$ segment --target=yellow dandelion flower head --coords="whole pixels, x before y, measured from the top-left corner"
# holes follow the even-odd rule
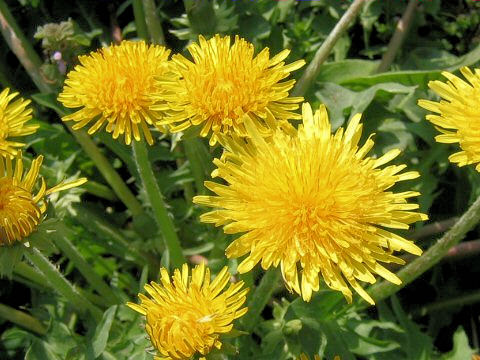
[[[414,191],[395,193],[390,190],[396,182],[417,178],[418,172],[403,172],[405,165],[382,166],[399,155],[400,150],[392,150],[377,159],[366,156],[374,144],[371,137],[360,147],[359,142],[362,131],[359,114],[354,116],[345,131],[342,127],[332,134],[326,108],[322,106],[313,114],[309,103],[302,106],[303,123],[298,130],[286,127],[277,129],[268,142],[262,138],[250,122],[246,123],[250,137],[247,141],[236,137],[221,137],[220,141],[225,148],[222,158],[213,160],[217,167],[211,176],[223,178],[227,184],[208,182],[204,184],[217,196],[196,196],[194,203],[216,208],[200,217],[201,221],[223,227],[227,234],[244,233],[225,250],[228,258],[248,255],[237,268],[240,273],[249,272],[259,261],[264,269],[279,265],[288,289],[293,290],[309,301],[313,291],[318,291],[320,275],[330,288],[341,291],[350,303],[352,299],[351,287],[369,302],[374,303],[357,280],[373,283],[377,274],[394,283],[400,283],[400,279],[379,263],[404,263],[401,259],[392,255],[393,251],[405,250],[419,256],[422,250],[410,242],[387,229],[408,229],[410,223],[427,219],[426,215],[411,211],[418,208],[417,204],[407,203],[407,199],[420,194]]]
[[[225,292],[224,289],[230,281],[230,276],[227,267],[223,268],[214,280],[210,282],[210,271],[203,263],[193,268],[190,279],[188,264],[183,265],[182,270],[176,269],[171,279],[166,269],[161,268],[161,284],[154,282],[146,285],[145,289],[151,298],[139,293],[141,304],[127,303],[132,309],[146,316],[146,330],[154,347],[158,350],[160,355],[159,359],[173,359],[177,360],[190,359],[196,352],[205,355],[213,348],[221,348],[220,336],[231,331],[233,327],[232,322],[246,313],[248,308],[240,309],[245,301],[248,288],[243,289],[243,281],[232,283]]]
[[[441,143],[459,143],[460,147],[462,151],[452,154],[449,158],[450,162],[457,163],[459,167],[471,164],[476,164],[476,170],[480,172],[480,123],[477,121],[480,116],[480,108],[477,101],[480,97],[480,69],[475,69],[473,73],[469,68],[464,67],[460,70],[467,81],[447,72],[441,74],[447,78],[448,82],[436,81],[430,81],[428,85],[434,92],[443,99],[438,102],[423,100],[419,100],[419,105],[424,108],[435,113],[427,115],[426,119],[433,123],[442,134],[434,138]]]
[[[14,157],[17,153],[19,148],[24,147],[23,143],[12,141],[11,138],[15,138],[32,134],[38,129],[38,125],[25,125],[32,117],[32,109],[28,105],[30,104],[30,100],[26,100],[20,97],[14,100],[19,93],[18,92],[10,93],[10,89],[6,87],[0,94],[0,156],[7,157]]]
[[[73,129],[77,130],[94,121],[87,133],[93,134],[106,124],[106,131],[112,134],[113,138],[117,139],[120,135],[124,136],[125,144],[131,144],[132,138],[140,142],[142,131],[147,142],[151,145],[153,141],[149,126],[161,117],[161,112],[150,109],[158,101],[152,98],[151,93],[155,91],[155,77],[162,75],[168,68],[168,58],[170,51],[162,46],[148,45],[144,42],[123,41],[120,45],[115,45],[101,49],[88,55],[79,57],[80,64],[68,73],[63,90],[57,99],[67,108],[81,108],[73,113],[63,117],[63,121],[76,121]]]
[[[292,112],[298,108],[298,103],[302,101],[303,97],[289,97],[289,90],[293,87],[295,80],[282,81],[293,71],[303,66],[305,62],[300,60],[285,66],[284,61],[291,51],[284,50],[270,60],[268,47],[264,49],[255,57],[252,44],[237,36],[232,46],[230,36],[222,37],[218,35],[207,41],[200,35],[199,42],[188,46],[193,62],[178,54],[172,57],[174,76],[167,76],[160,82],[163,90],[159,97],[167,102],[170,113],[159,124],[170,124],[172,131],[182,131],[191,126],[201,126],[200,135],[204,137],[213,132],[210,143],[215,145],[217,133],[235,133],[241,136],[246,136],[244,121],[246,116],[252,118],[260,132],[266,136],[274,125],[267,122],[267,111],[272,112],[277,119],[299,118],[299,115]]]
[[[39,178],[39,172],[44,158],[40,156],[33,160],[30,169],[25,173],[23,167],[22,154],[19,152],[16,157],[15,161],[9,157],[4,158],[0,157],[0,246],[9,245],[13,245],[16,241],[21,241],[33,232],[41,221],[46,209],[45,197],[53,193],[81,185],[86,182],[86,178],[81,178],[75,181],[66,183],[61,183],[48,190],[43,176]]]

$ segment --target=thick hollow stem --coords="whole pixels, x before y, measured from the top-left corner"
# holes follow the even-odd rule
[[[245,331],[251,332],[254,328],[256,324],[258,324],[263,310],[272,296],[274,291],[276,288],[281,277],[280,269],[272,268],[265,273],[260,282],[260,283],[251,296],[248,305],[248,312],[242,319],[242,324]]]
[[[0,304],[0,317],[5,319],[30,331],[42,336],[47,333],[47,329],[39,320],[32,316],[22,311],[17,310],[4,304]]]
[[[312,61],[308,66],[300,79],[297,83],[292,92],[292,96],[304,96],[317,77],[320,71],[320,66],[325,62],[334,46],[340,37],[341,37],[348,27],[354,20],[367,0],[354,0],[354,1],[341,18],[317,51]]]
[[[423,306],[419,310],[414,311],[415,315],[422,316],[426,315],[426,314],[434,312],[438,312],[444,309],[454,307],[460,308],[460,307],[480,302],[480,291],[476,291],[476,292],[469,294],[464,295],[449,299],[440,301]]]
[[[69,129],[79,143],[87,154],[94,162],[100,172],[107,182],[111,187],[118,197],[125,205],[129,209],[133,216],[137,216],[143,212],[142,206],[110,163],[108,159],[102,154],[100,150],[93,141],[84,131],[78,130],[72,130],[70,126],[68,126]]]
[[[143,0],[143,4],[145,16],[146,25],[152,41],[154,44],[163,45],[165,44],[165,40],[163,31],[160,20],[156,13],[156,6],[154,0]]]
[[[205,182],[205,172],[201,160],[200,156],[202,155],[198,148],[199,142],[201,140],[194,138],[183,140],[185,154],[189,162],[190,168],[192,172],[197,190],[197,194],[205,194],[204,180]]]
[[[25,263],[21,262],[15,266],[14,273],[14,278],[15,280],[25,284],[30,287],[32,287],[42,291],[48,290],[49,291],[53,288],[51,284],[43,274],[39,272],[31,266]],[[91,293],[83,289],[79,288],[78,292],[89,301],[95,305],[100,306],[104,306],[104,300],[98,296]]]
[[[142,0],[133,0],[132,3],[134,14],[136,28],[137,34],[138,36],[146,41],[149,41],[147,26],[145,19],[145,13],[143,5]]]
[[[382,281],[370,287],[368,292],[376,302],[382,301],[398,291],[410,283],[442,260],[442,259],[452,247],[462,240],[466,233],[472,229],[480,220],[480,196],[461,217],[451,229],[447,232],[431,247],[420,257],[403,267],[397,274],[402,281],[400,286],[394,284],[386,281]]]
[[[52,287],[56,291],[67,299],[78,312],[85,314],[88,310],[98,322],[102,317],[102,311],[81,295],[73,286],[59,271],[39,250],[34,248],[25,252],[28,259],[45,277]]]
[[[213,7],[213,1],[209,0],[184,0],[184,4],[190,25],[190,27],[196,34],[208,36],[214,34],[216,30],[216,21],[217,21]]]
[[[138,170],[157,223],[164,237],[172,265],[179,268],[185,261],[180,244],[180,241],[176,232],[173,222],[168,213],[163,197],[152,169],[151,164],[148,158],[148,153],[145,141],[141,140],[142,141],[133,141],[133,151]]]

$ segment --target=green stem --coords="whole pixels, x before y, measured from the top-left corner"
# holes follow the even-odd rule
[[[201,157],[202,155],[198,146],[200,141],[199,139],[195,138],[188,139],[184,139],[183,142],[186,157],[187,157],[194,179],[198,194],[205,194],[205,188],[204,184],[205,178],[205,173],[203,165],[201,161]]]
[[[58,270],[38,249],[33,248],[25,252],[26,256],[35,267],[43,274],[54,290],[66,298],[76,310],[83,314],[89,311],[96,320],[100,321],[102,317],[102,311],[91,303],[91,302],[81,295],[73,286]]]
[[[151,206],[153,210],[156,222],[161,232],[163,233],[167,249],[168,249],[171,262],[174,267],[179,268],[186,262],[181,247],[180,242],[173,223],[169,215],[161,192],[151,166],[151,163],[148,158],[148,150],[144,138],[142,141],[133,141],[133,151],[138,170],[148,198]],[[148,31],[146,26],[144,10],[142,0],[133,0],[135,21],[137,25],[137,33],[139,37],[148,40]],[[162,248],[160,243],[158,247]]]
[[[151,163],[148,158],[148,152],[145,141],[143,139],[140,141],[133,141],[133,151],[138,170],[148,198],[154,213],[155,219],[160,229],[164,236],[166,244],[173,266],[179,268],[185,261],[180,244],[180,241],[177,234],[172,220],[169,215],[161,192],[151,166]]]
[[[62,223],[55,223],[55,229],[50,234],[54,242],[67,257],[72,261],[75,266],[88,282],[109,305],[119,304],[121,300],[94,270],[91,265],[87,263],[85,259],[75,246],[72,244],[68,238],[73,233]]]
[[[160,20],[156,14],[156,6],[154,0],[143,0],[143,5],[145,16],[145,20],[147,28],[153,43],[160,45],[165,45],[165,39],[163,31]]]
[[[213,1],[209,0],[184,0],[184,4],[185,8],[191,28],[195,34],[207,36],[213,35],[216,31],[217,20],[215,14],[213,7]]]
[[[274,291],[276,288],[281,277],[280,269],[272,268],[265,273],[260,282],[260,283],[250,298],[248,305],[248,311],[241,321],[245,331],[250,332],[254,329],[255,325],[258,324],[263,310],[272,296]]]
[[[42,336],[47,333],[47,329],[39,320],[32,316],[22,311],[17,310],[4,304],[0,304],[0,317],[1,317],[30,331],[38,334]]]
[[[464,295],[450,299],[436,302],[431,304],[428,304],[413,312],[419,316],[424,316],[429,313],[436,312],[444,309],[453,307],[460,308],[466,305],[474,304],[475,303],[480,302],[480,291],[477,291],[470,294]]]
[[[133,8],[136,28],[137,33],[138,37],[146,41],[149,41],[147,26],[145,19],[145,13],[143,5],[142,0],[133,0],[132,4]]]
[[[100,150],[89,136],[83,130],[73,130],[69,124],[68,128],[86,153],[93,161],[102,175],[121,201],[125,204],[132,214],[134,216],[140,215],[143,211],[142,206],[110,163],[108,159],[102,154]]]
[[[453,217],[448,219],[432,223],[425,225],[419,229],[411,232],[408,236],[411,240],[416,240],[434,235],[442,233],[449,229],[458,221],[458,217]]]
[[[174,150],[174,154],[180,156],[176,158],[176,162],[177,168],[181,168],[185,163],[185,152],[184,147],[182,143],[178,143]],[[191,182],[186,182],[182,184],[185,199],[188,203],[192,203],[192,200],[195,194],[194,195],[194,190]]]
[[[105,185],[91,180],[88,181],[88,182],[83,185],[84,189],[89,193],[103,199],[111,201],[118,201],[119,199],[111,189]]]
[[[377,68],[376,72],[379,73],[387,71],[393,62],[395,58],[398,51],[403,43],[410,26],[419,0],[410,0],[404,13],[403,12],[402,18],[398,22],[394,34],[391,39],[387,48],[387,50],[384,54],[378,68]]]
[[[353,22],[367,0],[354,0],[354,1],[343,15],[317,51],[314,58],[308,66],[300,79],[297,83],[292,92],[291,96],[304,96],[316,79],[320,71],[320,66],[325,62],[334,46],[338,40],[343,34],[351,23]]]
[[[27,285],[27,286],[34,287],[41,291],[44,290],[51,291],[53,288],[44,275],[25,263],[21,262],[16,265],[14,271],[14,279]],[[83,289],[79,288],[78,290],[80,294],[92,303],[100,307],[105,305],[103,299]]]
[[[368,292],[376,302],[382,301],[398,291],[413,281],[436,264],[441,261],[448,251],[451,248],[464,238],[465,234],[480,222],[480,196],[460,218],[453,227],[438,240],[435,245],[431,246],[423,255],[402,268],[396,275],[402,280],[402,285],[396,285],[386,281],[379,282],[368,289]],[[361,307],[367,306],[364,302]]]
[[[20,29],[4,0],[0,0],[0,30],[8,45],[17,57],[37,87],[43,92],[53,92],[54,88],[52,85],[48,84],[40,69],[42,64],[42,61]]]

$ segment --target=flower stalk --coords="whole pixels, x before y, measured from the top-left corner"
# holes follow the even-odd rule
[[[100,295],[108,305],[120,304],[121,300],[103,280],[93,269],[83,256],[69,239],[72,233],[63,222],[55,223],[55,230],[48,233],[52,238],[54,242],[67,257],[72,261],[75,266],[88,282]]]
[[[76,310],[83,314],[90,312],[97,322],[102,318],[102,311],[79,293],[74,287],[59,271],[37,248],[32,248],[25,252],[25,254],[28,259],[45,277],[55,291],[66,298]]]
[[[145,19],[146,25],[152,41],[152,43],[160,45],[165,45],[165,40],[163,31],[160,20],[156,13],[156,6],[154,0],[143,0],[143,6],[145,15]]]
[[[320,71],[320,66],[326,61],[334,46],[339,39],[347,29],[349,25],[353,22],[367,0],[355,0],[349,7],[317,51],[313,59],[292,91],[292,96],[301,96],[305,95],[316,79]]]
[[[275,290],[281,277],[281,273],[279,269],[275,268],[271,268],[265,272],[258,286],[252,295],[247,305],[248,307],[248,312],[242,319],[242,324],[245,331],[251,332],[259,321],[262,312]]]
[[[41,336],[45,335],[47,332],[47,328],[39,320],[32,316],[24,312],[3,304],[0,304],[0,317],[1,317],[17,325],[37,334]]]
[[[185,262],[185,258],[182,251],[179,239],[172,220],[169,215],[164,200],[153,171],[151,163],[148,158],[148,150],[143,138],[139,141],[133,141],[132,147],[135,160],[140,176],[152,208],[157,225],[164,236],[166,246],[169,252],[169,256],[173,267],[181,267]],[[133,0],[135,20],[137,27],[137,33],[140,38],[148,41],[148,31],[145,20],[145,12],[143,7],[142,0]],[[144,28],[142,24],[146,24]]]
[[[205,194],[205,188],[204,184],[205,178],[205,172],[200,158],[202,155],[198,150],[198,146],[201,146],[200,139],[192,138],[183,140],[185,154],[189,162],[190,168],[191,169],[197,191],[197,194]]]
[[[152,208],[154,213],[155,219],[160,230],[163,233],[166,245],[169,252],[171,262],[174,267],[180,267],[185,261],[182,251],[179,239],[172,220],[169,215],[163,197],[152,169],[151,163],[148,158],[148,151],[144,141],[133,141],[133,150],[134,156],[140,176]]]
[[[68,124],[67,127],[86,153],[93,161],[102,175],[118,197],[130,211],[133,216],[139,216],[143,211],[142,206],[125,183],[118,173],[113,167],[110,162],[101,152],[90,137],[82,130],[72,130],[71,125]]]
[[[393,62],[398,52],[402,45],[410,27],[412,21],[418,4],[418,0],[410,0],[405,11],[402,16],[402,17],[398,22],[396,27],[395,32],[390,41],[388,45],[387,50],[384,54],[382,58],[381,62],[376,71],[378,73],[387,71]]]

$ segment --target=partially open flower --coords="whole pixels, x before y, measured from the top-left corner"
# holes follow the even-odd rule
[[[462,67],[461,72],[467,81],[464,80],[448,72],[441,73],[449,80],[447,82],[437,81],[430,81],[428,86],[443,99],[438,102],[423,100],[419,100],[419,106],[436,113],[427,115],[426,119],[435,125],[442,134],[435,137],[436,140],[441,143],[458,143],[462,151],[452,154],[449,158],[450,162],[457,163],[459,167],[471,164],[476,164],[476,170],[480,172],[480,123],[478,120],[480,117],[480,108],[478,103],[480,96],[480,69],[475,69],[473,73],[468,67]]]
[[[171,126],[172,131],[182,131],[192,126],[200,127],[200,135],[204,137],[213,132],[209,143],[214,144],[219,133],[227,134],[234,133],[241,136],[246,136],[245,118],[250,117],[260,133],[266,136],[277,124],[268,122],[267,113],[271,112],[278,120],[299,118],[299,115],[292,112],[298,108],[298,103],[302,101],[303,97],[289,97],[289,90],[293,87],[295,80],[281,81],[289,76],[291,72],[303,66],[305,62],[300,60],[286,66],[284,61],[291,51],[284,50],[270,59],[268,47],[254,57],[254,48],[252,44],[237,36],[232,46],[230,36],[222,37],[217,35],[208,41],[199,36],[199,44],[193,43],[188,49],[194,61],[191,61],[179,54],[172,56],[174,76],[169,75],[160,79],[161,91],[157,95],[159,100],[167,102],[167,106],[162,105],[152,107],[159,110],[167,109],[168,115],[158,123]]]
[[[152,282],[144,287],[151,298],[139,293],[141,304],[127,303],[132,309],[146,316],[146,330],[152,343],[160,355],[156,359],[188,360],[196,353],[205,355],[215,348],[220,349],[222,345],[220,336],[231,331],[233,327],[233,321],[247,313],[247,308],[241,308],[245,300],[248,289],[242,289],[244,283],[241,281],[230,285],[227,290],[223,290],[231,280],[227,267],[223,268],[214,280],[210,282],[210,270],[203,264],[197,266],[193,269],[190,278],[188,265],[184,264],[181,271],[176,269],[171,279],[166,269],[161,268],[161,283]]]
[[[30,104],[30,100],[25,100],[20,97],[15,100],[12,100],[19,94],[18,92],[10,93],[10,89],[6,87],[0,94],[0,156],[7,157],[12,157],[16,155],[19,148],[23,147],[25,144],[11,139],[32,134],[38,129],[38,125],[26,125],[27,122],[32,119],[32,109],[28,105]]]
[[[39,174],[43,159],[42,155],[34,159],[28,172],[24,173],[22,157],[20,152],[16,158],[16,164],[13,164],[13,160],[9,157],[5,158],[0,157],[0,246],[7,245],[13,245],[15,242],[23,240],[35,230],[42,219],[47,207],[45,197],[52,193],[82,185],[87,181],[84,177],[75,181],[66,183],[61,183],[47,190],[45,180]]]
[[[225,148],[222,158],[213,160],[217,168],[211,176],[222,178],[226,183],[205,182],[205,186],[214,192],[216,196],[195,196],[194,202],[215,209],[202,215],[201,221],[223,227],[226,234],[242,233],[227,249],[226,253],[229,258],[247,257],[237,266],[240,273],[248,272],[259,262],[264,269],[280,266],[287,287],[301,295],[308,302],[314,290],[318,292],[322,276],[329,288],[341,291],[350,303],[352,299],[351,287],[370,303],[375,303],[358,281],[375,283],[377,274],[396,284],[402,283],[399,278],[379,263],[392,263],[404,264],[403,260],[393,255],[394,251],[404,250],[419,256],[423,252],[418,246],[387,229],[408,229],[410,223],[427,219],[426,215],[414,211],[419,204],[408,203],[407,199],[418,196],[419,192],[409,191],[395,193],[391,189],[397,182],[417,178],[418,172],[403,172],[405,165],[382,166],[401,154],[399,150],[392,150],[377,159],[367,156],[374,144],[370,136],[364,145],[359,146],[362,130],[359,113],[354,116],[345,130],[341,128],[333,135],[324,105],[314,114],[309,104],[303,104],[303,124],[297,130],[291,126],[277,129],[268,141],[261,136],[252,122],[246,122],[249,139],[221,136],[220,141]]]
[[[155,78],[163,74],[168,68],[168,56],[170,51],[161,46],[153,45],[148,45],[144,42],[123,41],[120,45],[116,45],[101,49],[86,56],[79,57],[80,65],[76,66],[74,70],[68,73],[64,88],[58,99],[65,107],[79,109],[72,114],[63,117],[63,121],[75,121],[74,130],[79,129],[94,121],[87,133],[93,134],[106,124],[106,131],[112,134],[115,140],[121,135],[125,137],[125,144],[130,144],[132,140],[140,141],[142,132],[145,139],[151,145],[153,141],[149,127],[161,117],[161,112],[151,109],[156,102],[151,95],[155,90]]]

